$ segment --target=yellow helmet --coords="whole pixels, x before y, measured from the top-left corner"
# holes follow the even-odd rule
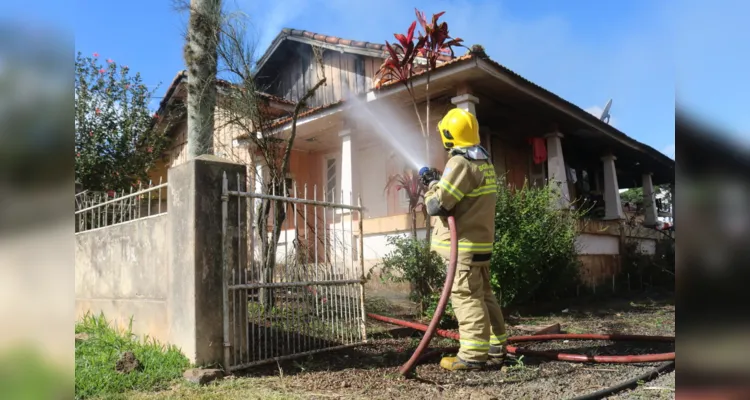
[[[437,126],[443,145],[446,149],[472,147],[480,144],[478,121],[476,117],[471,113],[461,108],[454,108],[449,110]]]

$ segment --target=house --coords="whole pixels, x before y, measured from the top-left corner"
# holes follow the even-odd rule
[[[290,114],[296,101],[316,82],[320,69],[313,55],[313,48],[322,49],[322,61],[328,84],[320,88],[299,116],[289,178],[297,187],[316,192],[317,198],[352,205],[361,197],[363,208],[364,253],[357,255],[371,265],[386,254],[386,236],[409,231],[411,222],[404,193],[393,190],[384,190],[389,176],[415,167],[398,146],[409,147],[410,152],[421,152],[426,146],[416,119],[412,99],[404,86],[387,82],[375,90],[375,74],[386,55],[384,45],[343,39],[300,30],[283,29],[260,59],[255,78],[266,90],[269,110],[278,116],[273,125],[280,136],[291,130]],[[491,59],[480,50],[456,58],[442,58],[430,77],[429,156],[419,155],[429,165],[442,166],[448,158],[433,127],[450,107],[459,107],[474,113],[478,118],[483,145],[489,150],[498,175],[505,175],[510,185],[542,184],[548,180],[559,182],[563,197],[596,199],[603,205],[584,227],[579,239],[585,275],[593,285],[618,271],[622,235],[620,223],[625,217],[618,189],[642,186],[648,194],[656,184],[673,184],[675,162],[651,147],[635,140],[577,106],[526,79]],[[221,124],[221,105],[217,109],[217,127],[214,139],[215,154],[252,166],[251,173],[263,174],[263,165],[255,161],[247,135]],[[176,138],[161,167],[152,172],[153,177],[166,176],[166,169],[185,161],[185,126],[182,122],[169,133]],[[186,73],[179,73],[162,101],[162,110],[171,102],[184,101]],[[417,106],[424,116],[426,74],[422,73],[412,79]],[[653,251],[657,234],[644,228],[626,234],[636,237],[647,251]],[[362,117],[363,109],[383,119]],[[656,210],[647,210],[647,220],[656,218]],[[380,123],[399,130],[395,133],[376,125]],[[425,221],[419,218],[417,223],[423,236]],[[295,222],[290,218],[284,228],[291,231]],[[292,245],[282,237],[283,246]]]

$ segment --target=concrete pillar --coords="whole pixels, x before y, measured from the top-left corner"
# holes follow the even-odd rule
[[[341,193],[334,195],[337,197],[342,195],[341,202],[343,204],[352,205],[356,204],[357,195],[354,189],[354,179],[355,175],[354,168],[354,161],[353,152],[354,154],[353,138],[351,129],[345,129],[339,132],[339,136],[341,139]]]
[[[645,212],[644,225],[649,226],[654,226],[658,222],[658,218],[656,203],[656,199],[653,186],[651,173],[644,173],[642,177],[642,183],[643,193]]]
[[[605,219],[611,220],[626,219],[622,208],[619,192],[619,188],[615,166],[616,157],[613,155],[608,155],[601,158],[603,162],[604,186],[605,215]]]
[[[168,171],[169,192],[168,201],[169,290],[167,300],[170,343],[178,346],[191,361],[199,365],[214,364],[224,365],[223,354],[223,306],[222,285],[223,281],[222,240],[222,173],[227,173],[230,190],[237,190],[239,173],[239,190],[246,191],[246,167],[211,155],[201,155]],[[237,255],[247,251],[245,207],[241,207],[239,216],[237,208],[239,203],[236,197],[230,196],[228,209],[227,234],[229,238],[226,263],[233,269],[243,268],[238,261]],[[246,315],[246,302],[241,302],[236,315]],[[242,332],[238,336],[229,340],[232,345],[237,347]]]
[[[479,104],[479,99],[471,94],[461,94],[451,99],[451,103],[455,105],[459,108],[463,109],[475,115],[476,117],[476,105]]]
[[[570,200],[569,187],[567,181],[567,173],[562,148],[561,140],[564,136],[559,132],[553,132],[544,136],[546,139],[547,155],[548,181],[559,194],[558,203],[559,208],[565,208],[569,206]]]

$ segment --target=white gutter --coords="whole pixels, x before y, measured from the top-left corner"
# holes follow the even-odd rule
[[[457,61],[455,66],[449,64],[444,67],[440,67],[435,71],[430,73],[430,82],[437,82],[451,76],[473,68],[477,68],[477,61],[474,57],[472,59]],[[400,83],[394,83],[383,89],[376,91],[369,91],[366,98],[368,102],[392,96],[399,93],[406,91],[406,87]],[[417,77],[412,79],[413,85],[415,87],[426,84],[427,78],[425,73]]]
[[[311,122],[342,112],[346,108],[345,104],[337,104],[339,105],[333,106],[329,109],[319,113],[315,113],[298,119],[296,124],[298,128],[299,127]],[[285,132],[283,131],[291,130],[292,124],[291,120],[282,126],[278,128],[274,129],[275,133]]]

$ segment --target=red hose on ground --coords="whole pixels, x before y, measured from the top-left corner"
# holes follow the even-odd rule
[[[455,274],[458,253],[457,248],[458,242],[454,217],[450,215],[447,219],[449,227],[450,237],[450,250],[448,267],[446,273],[446,280],[435,312],[429,326],[424,326],[425,333],[417,348],[407,362],[403,364],[399,370],[403,376],[408,376],[413,370],[419,360],[422,353],[428,346],[434,334],[438,329],[438,325],[441,319],[449,298]]]
[[[613,363],[635,363],[669,361],[675,360],[675,352],[638,355],[598,356],[591,356],[576,354],[571,354],[552,351],[539,351],[520,348],[513,346],[506,346],[507,353],[518,355],[526,355],[543,357],[561,361],[578,362]],[[611,334],[543,334],[541,335],[517,336],[509,337],[507,342],[512,343],[535,341],[568,340],[597,340],[620,341],[643,341],[674,342],[675,338],[668,336],[627,335]],[[427,332],[428,327],[426,325],[383,316],[375,314],[367,313],[368,317],[376,320],[419,330]],[[459,341],[459,333],[440,329],[434,329],[433,334],[436,333],[440,336]],[[414,351],[418,360],[421,352]]]
[[[458,242],[454,217],[448,216],[448,220],[451,244],[449,262],[446,274],[446,280],[435,312],[429,326],[370,313],[366,314],[370,318],[423,331],[426,332],[417,348],[407,362],[402,365],[399,371],[402,375],[407,376],[411,373],[418,362],[422,359],[421,355],[428,346],[434,334],[459,341],[459,333],[438,329],[439,322],[443,314],[449,298],[455,274],[458,253],[457,248]],[[608,356],[591,356],[550,351],[539,351],[523,349],[513,346],[506,346],[506,351],[511,354],[537,356],[563,361],[578,362],[617,363],[636,363],[666,361],[675,360],[675,352],[640,355]],[[543,335],[519,336],[507,338],[509,343],[532,341],[568,340],[647,341],[663,341],[674,342],[674,337],[632,335],[573,334],[545,334]]]

